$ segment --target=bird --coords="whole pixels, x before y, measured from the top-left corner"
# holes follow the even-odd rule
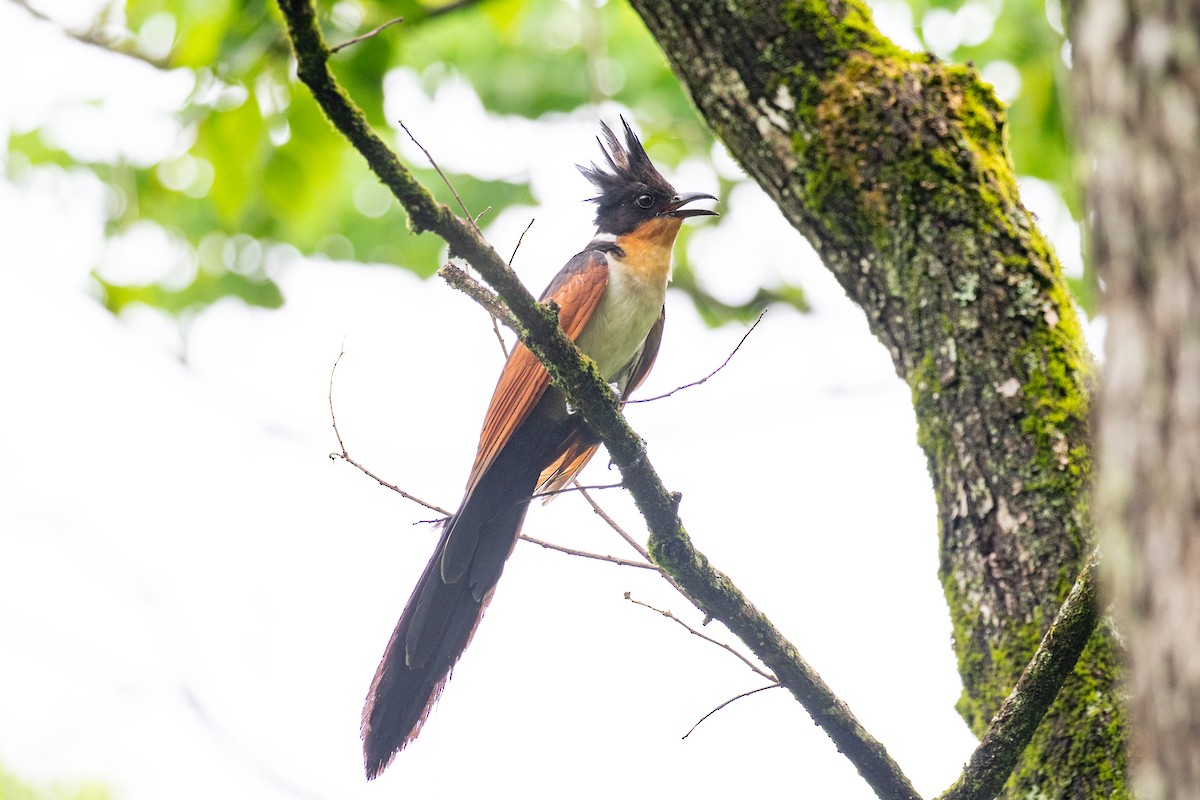
[[[574,414],[538,359],[522,344],[517,344],[506,360],[485,415],[476,455],[459,508],[445,523],[438,545],[406,604],[371,683],[363,711],[361,730],[366,778],[376,778],[418,734],[481,619],[517,539],[532,498],[564,488],[590,460],[601,443],[578,413]],[[621,115],[624,141],[603,121],[598,141],[606,166],[575,166],[599,191],[594,197],[596,234],[556,275],[539,298],[558,305],[560,326],[614,388],[622,403],[646,378],[657,358],[665,320],[665,292],[670,277],[673,246],[684,219],[718,214],[712,210],[686,207],[697,200],[718,199],[704,192],[678,193],[655,167],[628,121]]]

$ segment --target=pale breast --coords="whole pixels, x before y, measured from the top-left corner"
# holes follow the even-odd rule
[[[625,366],[639,353],[650,330],[661,314],[669,270],[633,269],[612,253],[608,253],[609,275],[608,282],[597,309],[576,342],[581,350],[595,361],[606,380],[614,380]]]

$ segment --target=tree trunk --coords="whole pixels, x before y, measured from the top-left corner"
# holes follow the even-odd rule
[[[1022,671],[1093,544],[1086,487],[1089,479],[1088,382],[1091,365],[1057,260],[1020,201],[1004,142],[1005,111],[973,70],[900,50],[880,36],[859,0],[704,3],[632,0],[708,121],[748,173],[770,194],[793,225],[807,237],[867,319],[910,388],[938,504],[942,581],[949,606],[964,692],[957,709],[979,735]],[[1100,627],[1005,789],[1007,797],[1104,798],[1124,796],[1124,722],[1116,691],[1116,645],[1110,629]]]
[[[1105,303],[1109,327],[1103,401],[1099,410],[1101,469],[1097,486],[1100,527],[1109,584],[1129,647],[1133,772],[1138,795],[1147,800],[1200,797],[1200,226],[1200,6],[1195,2],[1168,4],[1131,0],[1088,0],[1074,17],[1079,135],[1094,166],[1087,195],[1094,215],[1094,262],[1106,284]]]

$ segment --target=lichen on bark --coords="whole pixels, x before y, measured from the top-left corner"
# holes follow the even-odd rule
[[[1056,257],[1021,201],[1007,148],[1005,110],[973,69],[898,49],[879,34],[859,0],[797,0],[787,3],[674,4],[652,0],[633,0],[703,114],[750,175],[772,196],[790,222],[808,238],[891,354],[897,373],[908,383],[939,509],[940,573],[954,627],[954,644],[965,689],[957,707],[977,735],[982,733],[1036,648],[1092,546],[1087,490],[1091,464],[1088,416],[1091,363]],[[1102,625],[1009,782],[1008,797],[1125,797],[1124,758],[1125,723],[1118,703],[1116,645],[1110,629]]]

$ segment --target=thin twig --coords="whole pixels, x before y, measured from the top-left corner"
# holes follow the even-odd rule
[[[428,150],[415,137],[403,121],[398,119],[397,122],[415,145],[420,149],[454,197],[476,234],[482,237],[482,233],[475,219],[470,213],[461,197],[452,183]]]
[[[389,27],[404,22],[404,17],[397,17],[380,25],[366,33],[330,47],[329,51],[331,55],[337,53],[343,49],[366,40],[373,38]]]
[[[680,625],[692,634],[728,652],[744,663],[748,668],[765,679],[778,684],[778,679],[752,662],[744,655],[729,645],[698,630],[685,622],[668,610],[661,609],[632,597],[630,591],[624,594],[625,599],[634,604],[656,612]]]
[[[343,346],[331,369],[329,381],[328,399],[331,416],[332,426],[341,451],[328,454],[331,460],[341,459],[352,465],[366,475],[375,480],[381,485],[392,490],[407,499],[446,517],[450,517],[450,512],[436,505],[423,500],[376,475],[349,455],[338,427],[333,400],[333,387],[336,370],[345,352]]]
[[[648,562],[639,562],[620,558],[615,556],[599,554],[566,547],[532,537],[522,533],[520,538],[533,544],[569,555],[607,562],[618,565],[658,571],[657,567]]]
[[[502,335],[499,328],[499,321],[496,316],[489,314],[494,334],[499,346],[501,348],[503,357],[507,360],[510,354],[509,348]]]
[[[592,498],[587,489],[577,481],[574,485],[593,510],[604,522],[649,563],[654,563],[649,553],[644,546],[628,533]]]
[[[516,255],[520,248],[526,235],[529,231],[536,220],[536,218],[531,218],[525,229],[521,233],[507,262],[509,267],[511,268]]]
[[[669,397],[685,389],[702,385],[726,367],[761,321],[767,310],[763,309],[755,321],[741,338],[736,346],[719,366],[701,379],[683,385],[663,394],[647,398],[632,399],[624,402],[628,404],[651,402]]]
[[[776,682],[761,687],[744,692],[723,702],[711,710],[698,720],[681,738],[685,740],[694,732],[696,728],[710,717],[726,707],[739,700],[769,689],[782,688],[782,684]]]
[[[419,521],[414,524],[431,523],[443,523],[452,515],[449,511],[421,499],[378,476],[369,469],[349,456],[337,423],[332,395],[334,379],[337,367],[345,354],[344,345],[331,369],[328,396],[332,425],[341,452],[330,453],[330,458],[344,460],[375,481],[405,498],[443,515],[437,519]],[[657,571],[659,569],[648,561],[638,562],[609,555],[592,553],[555,544],[522,534],[519,538],[545,548],[571,555],[626,566]]]
[[[577,482],[571,486],[558,489],[542,491],[533,496],[539,498],[546,498],[573,492],[582,492],[586,490],[602,490],[624,488],[624,484],[620,482],[608,484],[592,485],[581,485]]]
[[[510,269],[524,239],[526,235],[536,220],[532,218],[520,235],[510,255],[507,263]],[[501,348],[505,358],[507,359],[510,353],[509,349],[499,330],[498,321],[495,315],[491,315],[493,330]],[[478,217],[475,222],[478,226]]]

